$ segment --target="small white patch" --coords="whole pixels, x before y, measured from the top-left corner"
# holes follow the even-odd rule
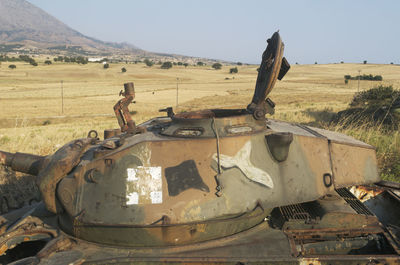
[[[162,203],[162,174],[161,167],[153,167],[139,166],[135,168],[127,168],[126,195],[126,205],[139,204],[158,204]]]
[[[136,176],[136,172],[137,172],[135,168],[127,168],[127,177],[128,175],[127,181],[136,181],[139,179]]]
[[[127,200],[126,204],[129,205],[138,204],[139,200],[139,196],[137,192],[133,192],[128,194],[127,195]]]
[[[152,179],[157,180],[161,180],[161,167],[148,167],[149,172],[152,177]]]
[[[162,192],[160,191],[154,191],[150,193],[150,197],[151,197],[152,204],[158,204],[162,203]]]

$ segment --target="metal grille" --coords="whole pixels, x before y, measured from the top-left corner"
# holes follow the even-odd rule
[[[295,205],[291,205],[279,207],[280,211],[282,215],[287,221],[290,220],[307,220],[311,218],[310,214],[306,211],[302,205],[303,204],[293,204]]]
[[[352,208],[359,214],[361,214],[373,216],[373,213],[370,212],[366,206],[362,203],[346,188],[338,188],[340,189],[336,189],[336,191]]]

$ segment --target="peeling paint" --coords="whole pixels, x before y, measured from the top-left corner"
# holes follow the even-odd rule
[[[151,167],[139,166],[135,168],[127,168],[126,195],[126,205],[143,204],[161,204],[163,200],[162,197],[162,186],[161,171],[161,167]]]

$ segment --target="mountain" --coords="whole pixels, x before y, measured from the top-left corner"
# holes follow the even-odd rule
[[[60,54],[92,56],[106,56],[126,60],[129,58],[133,60],[147,58],[159,61],[178,61],[190,63],[194,63],[201,61],[209,63],[216,62],[217,60],[171,54],[149,52],[138,48],[133,45],[126,43],[105,42],[97,39],[86,36],[68,26],[54,17],[29,2],[25,0],[0,0],[0,53],[9,52],[47,54],[51,54],[55,55]]]
[[[21,44],[27,49],[40,49],[38,50],[49,49],[54,52],[59,51],[87,54],[100,54],[109,53],[117,51],[120,53],[129,53],[139,55],[145,55],[146,51],[140,49],[132,45],[125,43],[120,43],[104,42],[84,35],[66,25],[46,12],[25,0],[0,0],[0,41],[1,47],[8,49],[19,48],[21,51]]]

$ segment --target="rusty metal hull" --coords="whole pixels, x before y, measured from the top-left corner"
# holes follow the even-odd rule
[[[247,230],[230,236],[198,243],[164,247],[117,247],[109,245],[91,243],[71,236],[54,227],[50,228],[49,224],[57,224],[56,215],[50,215],[41,204],[14,215],[2,216],[2,221],[14,222],[13,226],[6,229],[0,237],[0,250],[2,251],[16,243],[18,238],[21,242],[32,240],[36,241],[47,240],[46,246],[35,255],[20,261],[16,264],[156,264],[164,263],[181,264],[336,264],[400,264],[400,242],[393,231],[381,223],[378,218],[353,195],[347,189],[341,188],[328,196],[306,203],[275,208],[267,218],[257,225]],[[7,256],[0,257],[0,261],[4,261]],[[19,216],[25,216],[20,220],[15,221]],[[25,227],[32,227],[28,231]]]

